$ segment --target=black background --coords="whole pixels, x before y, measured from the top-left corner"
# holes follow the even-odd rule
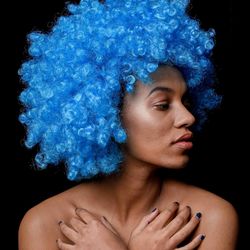
[[[243,103],[238,87],[240,79],[236,77],[237,71],[233,57],[235,47],[233,42],[235,35],[234,28],[238,24],[234,17],[231,0],[192,0],[191,15],[198,18],[205,29],[212,27],[216,30],[216,46],[214,52],[213,59],[216,66],[219,83],[218,91],[224,95],[223,104],[218,110],[211,114],[202,134],[197,137],[197,146],[193,152],[194,157],[189,166],[182,175],[190,181],[219,195],[229,201],[235,206],[240,218],[240,233],[238,249],[245,249],[244,245],[246,237],[246,223],[244,217],[247,210],[243,202],[246,183],[246,164],[244,163],[245,151],[242,145],[242,138],[244,134],[242,123],[241,107]],[[7,99],[11,104],[10,120],[11,136],[6,147],[9,162],[6,166],[8,176],[3,174],[3,178],[10,180],[3,190],[7,206],[11,212],[8,216],[9,234],[13,235],[13,241],[9,242],[9,249],[17,249],[17,232],[20,221],[26,211],[41,201],[74,185],[66,179],[60,168],[50,168],[45,171],[34,171],[33,166],[33,159],[36,149],[28,150],[21,145],[25,135],[24,129],[17,121],[20,107],[16,98],[24,86],[20,84],[17,74],[18,69],[27,56],[26,35],[34,30],[48,31],[57,16],[63,13],[65,0],[51,1],[47,0],[35,1],[22,0],[15,3],[15,10],[10,16],[13,23],[10,27],[11,39],[11,65],[8,80],[10,88],[10,94]]]

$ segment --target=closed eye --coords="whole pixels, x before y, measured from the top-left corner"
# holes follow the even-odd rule
[[[156,109],[158,109],[162,111],[167,110],[169,107],[169,103],[163,103],[161,104],[154,105],[158,108]]]

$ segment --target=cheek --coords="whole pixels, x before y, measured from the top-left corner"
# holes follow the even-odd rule
[[[151,152],[151,155],[154,151],[156,153],[161,150],[162,146],[166,145],[167,141],[167,124],[164,123],[163,120],[156,117],[151,114],[142,107],[137,108],[132,110],[128,110],[124,120],[124,126],[126,129],[128,136],[127,143],[127,147],[130,152],[137,155],[146,154]]]
[[[177,152],[172,149],[170,145],[173,139],[171,135],[171,131],[172,125],[170,116],[164,118],[161,113],[157,114],[156,113],[152,114],[152,113],[157,111],[149,111],[138,107],[138,110],[134,109],[128,110],[123,120],[123,125],[127,132],[128,137],[125,146],[126,152],[131,156],[135,158],[158,166],[172,168],[178,168],[184,166],[188,161],[188,157]]]

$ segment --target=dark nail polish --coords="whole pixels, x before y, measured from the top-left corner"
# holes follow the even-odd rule
[[[196,218],[199,219],[203,216],[202,215],[199,211],[197,214],[196,212]]]
[[[179,206],[179,202],[175,201],[174,204],[178,206]]]
[[[151,212],[154,213],[152,212],[156,211],[157,208],[154,208]]]
[[[200,240],[204,240],[205,239],[205,235],[201,235]]]

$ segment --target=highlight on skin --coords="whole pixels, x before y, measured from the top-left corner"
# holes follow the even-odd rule
[[[220,101],[220,97],[213,91],[214,72],[210,57],[214,44],[213,40],[215,33],[212,29],[207,31],[202,30],[199,26],[199,22],[189,17],[186,11],[189,1],[185,0],[106,0],[104,4],[94,0],[81,0],[79,4],[67,4],[69,15],[60,17],[47,35],[38,31],[28,34],[30,58],[22,64],[19,73],[22,81],[26,86],[19,98],[25,110],[19,117],[20,122],[26,126],[27,130],[26,147],[31,148],[38,144],[40,149],[35,158],[37,166],[42,169],[46,168],[49,164],[56,165],[60,162],[64,162],[67,167],[67,177],[71,180],[89,179],[99,174],[110,174],[118,170],[119,165],[124,159],[118,144],[126,142],[127,134],[120,121],[120,104],[125,93],[133,91],[136,80],[141,80],[145,84],[152,84],[151,73],[157,70],[159,64],[173,65],[181,71],[188,86],[194,102],[193,112],[199,121],[198,128],[206,119],[206,111],[215,108]]]

